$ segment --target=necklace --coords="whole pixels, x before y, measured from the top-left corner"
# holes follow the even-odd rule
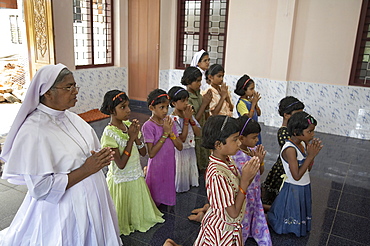
[[[148,119],[153,122],[157,125],[159,126],[163,126],[163,123],[161,124],[156,121],[151,117]]]
[[[252,152],[248,147],[247,150],[244,150],[240,148],[239,148],[241,151],[249,156],[252,156]]]
[[[111,124],[113,123],[108,123],[108,125],[113,126],[118,129],[122,131],[123,133],[127,133],[128,131],[128,126],[127,128],[126,124],[123,123],[124,127],[125,125],[126,130],[124,130],[115,125]]]
[[[52,122],[64,133],[71,139],[72,139],[75,144],[79,147],[86,157],[90,157],[89,156],[84,150],[80,144],[71,136],[62,128],[58,125],[56,121],[52,119],[52,117],[48,114],[47,113],[40,110],[42,112],[47,115]],[[65,113],[65,116],[68,120],[70,123],[79,134],[80,136],[83,140],[87,148],[87,150],[89,150],[89,146],[86,141],[85,139],[80,132],[76,127],[71,121],[67,115]]]

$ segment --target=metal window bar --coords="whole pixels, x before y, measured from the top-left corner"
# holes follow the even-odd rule
[[[113,27],[112,4],[112,0],[75,0],[73,4],[79,4],[79,6],[74,6],[74,10],[79,9],[81,18],[79,22],[74,21],[75,31],[75,51],[83,54],[75,58],[76,68],[83,68],[105,66],[109,66],[113,65],[113,35],[112,31]],[[104,47],[100,44],[106,45]],[[104,33],[103,30],[107,30]]]

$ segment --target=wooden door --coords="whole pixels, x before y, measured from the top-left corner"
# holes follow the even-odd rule
[[[149,92],[158,87],[159,73],[159,47],[160,13],[160,0],[128,0],[128,56],[128,83],[130,99],[145,101]]]
[[[55,64],[54,43],[53,29],[52,12],[52,5],[51,0],[24,0],[24,15],[26,26],[26,31],[29,55],[30,71],[31,79],[37,70],[43,66],[51,64]]]

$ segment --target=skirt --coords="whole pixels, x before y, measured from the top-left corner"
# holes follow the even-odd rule
[[[118,221],[120,233],[124,235],[128,235],[136,230],[144,233],[157,223],[164,223],[163,215],[156,206],[150,194],[150,192],[143,177],[140,177],[139,179],[127,182],[123,182],[116,184],[113,180],[113,178],[107,178],[108,187],[117,211]]]
[[[199,175],[197,165],[196,157],[195,148],[188,148],[181,151],[175,150],[176,167],[175,184],[176,188],[176,192],[185,192],[189,190],[191,186],[199,187]]]
[[[302,186],[291,184],[285,182],[279,194],[272,205],[268,214],[268,221],[273,230],[278,234],[294,233],[297,237],[304,236],[311,230],[312,209],[311,190],[310,184]]]

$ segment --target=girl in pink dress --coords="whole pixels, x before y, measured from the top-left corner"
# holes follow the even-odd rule
[[[153,199],[157,206],[161,204],[172,206],[176,204],[175,175],[175,148],[182,151],[182,141],[178,138],[178,134],[171,118],[167,116],[169,104],[169,98],[166,92],[160,89],[156,89],[148,95],[147,101],[149,109],[152,111],[152,116],[143,124],[142,131],[145,143],[146,143],[149,157],[147,170],[146,181]]]
[[[254,156],[258,156],[260,163],[260,167],[252,182],[247,189],[246,202],[247,202],[244,217],[242,223],[243,228],[242,229],[243,243],[250,237],[254,238],[258,245],[271,246],[272,244],[270,235],[264,212],[264,211],[261,199],[261,192],[260,177],[264,170],[264,159],[266,152],[261,144],[256,147],[261,129],[260,125],[254,120],[245,115],[239,118],[243,127],[240,133],[240,139],[241,143],[239,151],[232,158],[235,162],[239,170],[242,170],[243,166]]]

